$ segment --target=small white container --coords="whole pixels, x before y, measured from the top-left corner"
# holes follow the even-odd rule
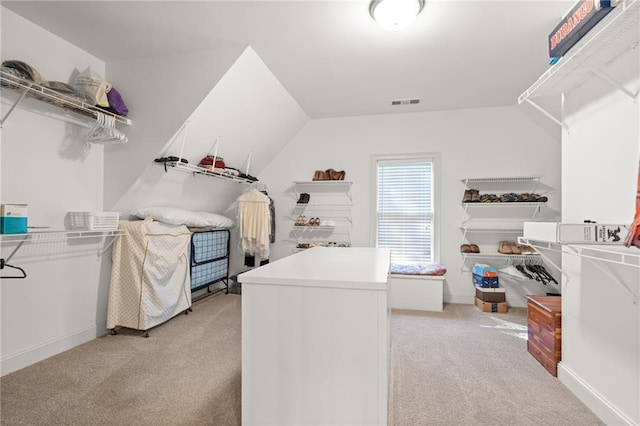
[[[118,228],[119,212],[69,212],[70,226],[72,230],[100,231],[115,230]]]

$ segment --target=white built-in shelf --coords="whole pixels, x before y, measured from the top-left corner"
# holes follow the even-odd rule
[[[117,123],[131,125],[131,120],[109,111],[81,101],[72,97],[64,95],[48,88],[29,81],[24,80],[12,75],[5,73],[0,73],[0,83],[3,90],[9,89],[18,93],[21,96],[0,120],[0,124],[4,123],[15,107],[26,97],[30,97],[56,106],[66,111],[70,111],[91,118],[96,119],[100,113],[114,118]]]
[[[628,248],[621,244],[596,245],[567,243],[561,243],[550,241],[546,241],[534,240],[523,237],[519,237],[517,241],[521,244],[525,244],[530,246],[537,250],[539,249],[568,254],[573,254],[593,260],[633,267],[640,268],[640,249],[633,247]],[[569,249],[570,250],[563,250],[563,246]]]
[[[23,247],[25,243],[33,244],[50,243],[57,243],[64,242],[69,240],[110,237],[110,242],[97,253],[100,257],[113,243],[116,237],[126,235],[126,230],[116,229],[114,230],[41,230],[15,234],[0,234],[0,243],[7,246],[12,249],[5,260],[7,264],[19,250]]]
[[[318,181],[293,181],[293,185],[306,186],[304,185],[317,186],[327,186],[344,187],[342,186],[350,187],[353,183],[352,181],[336,180],[320,180]]]
[[[352,208],[354,204],[338,203],[331,204],[309,203],[296,203],[294,206],[294,210],[298,211],[303,210],[309,209],[318,210],[348,210]]]
[[[349,233],[350,225],[335,225],[334,226],[318,225],[314,226],[310,225],[293,225],[292,228],[293,232],[298,233],[315,233],[323,231],[331,231],[336,234],[343,233]]]
[[[214,172],[208,169],[187,163],[179,162],[154,162],[153,164],[161,166],[166,166],[166,170],[172,170],[180,172],[189,173],[194,175],[198,175],[221,179],[238,183],[247,184],[259,183],[256,181],[233,175]]]
[[[605,269],[600,265],[602,262],[611,264],[640,269],[640,249],[635,247],[628,248],[621,244],[617,245],[598,245],[567,243],[560,243],[552,241],[546,241],[534,240],[523,237],[519,237],[517,242],[530,246],[540,253],[549,251],[578,256],[587,260],[608,276],[610,280],[622,288],[628,295],[634,304],[637,304],[638,297],[631,288],[615,274],[610,271]],[[561,268],[556,266],[564,275],[568,278]]]
[[[461,226],[460,229],[465,233],[488,233],[492,234],[497,233],[511,233],[520,234],[524,231],[522,226]]]
[[[545,202],[468,202],[464,202],[460,204],[466,209],[468,207],[482,207],[480,208],[489,207],[539,207],[545,204]]]
[[[530,182],[538,182],[541,178],[537,176],[518,176],[516,177],[500,177],[478,178],[464,178],[460,181],[466,185],[472,183],[507,183]]]
[[[622,84],[614,79],[606,73],[606,68],[620,57],[638,46],[640,39],[640,0],[622,0],[555,64],[546,71],[526,90],[518,98],[518,103],[528,102],[558,124],[567,129],[566,125],[532,100],[539,97],[567,94],[593,77],[599,78],[621,91],[633,99],[637,99],[638,92],[633,93]]]
[[[517,263],[535,262],[539,262],[540,258],[540,254],[505,254],[494,252],[489,252],[485,253],[462,253],[464,260],[468,259],[479,260],[485,259],[490,260],[500,260],[517,261]]]
[[[611,63],[625,52],[637,47],[640,38],[638,0],[627,0],[621,2],[610,12],[575,45],[567,53],[563,58],[540,76],[537,81],[518,97],[518,102],[521,103],[530,98],[540,96],[556,95],[570,91],[595,75],[594,68],[603,67]]]
[[[26,233],[12,234],[0,234],[0,241],[4,243],[28,241],[31,243],[46,243],[63,241],[68,239],[91,238],[101,237],[120,236],[127,233],[123,230],[117,229],[115,230],[94,230],[90,231],[86,230],[59,230],[31,231]]]

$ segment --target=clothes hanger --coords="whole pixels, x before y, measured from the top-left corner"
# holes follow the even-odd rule
[[[27,277],[27,275],[25,271],[20,267],[14,266],[6,263],[4,259],[0,258],[0,269],[4,269],[5,267],[14,269],[18,270],[21,274],[22,275],[14,276],[4,276],[0,275],[0,279],[23,279]]]

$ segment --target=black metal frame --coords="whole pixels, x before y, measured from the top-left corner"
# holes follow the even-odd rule
[[[193,272],[195,267],[223,260],[226,260],[226,270],[224,276],[217,276],[206,283],[200,284],[196,287],[191,287],[191,293],[207,288],[207,293],[197,299],[193,299],[194,301],[222,291],[223,289],[213,292],[211,291],[210,286],[219,282],[223,282],[225,285],[225,294],[228,294],[229,290],[229,272],[230,250],[230,231],[227,229],[221,229],[217,230],[195,231],[191,236],[190,257],[190,274],[193,278]],[[196,250],[197,248],[194,242],[194,238],[196,234],[207,233],[216,233],[219,232],[227,232],[227,237],[226,242],[225,255],[212,258],[207,260],[197,261]]]

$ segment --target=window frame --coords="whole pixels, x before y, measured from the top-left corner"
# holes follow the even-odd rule
[[[378,200],[378,166],[379,162],[426,161],[432,162],[432,195],[433,199],[432,224],[432,263],[440,262],[440,172],[441,154],[436,152],[430,153],[392,154],[376,154],[371,156],[371,162],[370,175],[371,183],[370,210],[371,214],[370,245],[377,248],[378,220],[377,208]]]

